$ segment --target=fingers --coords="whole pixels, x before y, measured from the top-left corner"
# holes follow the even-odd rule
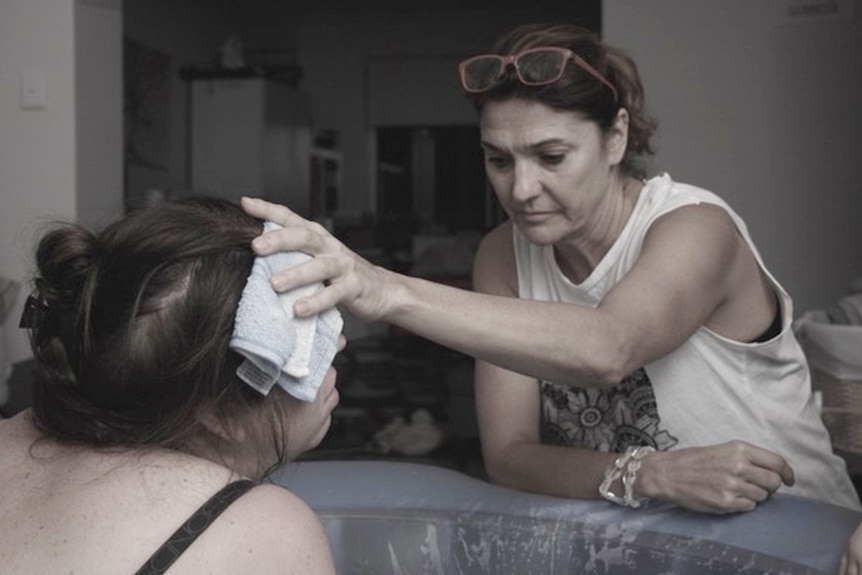
[[[288,291],[300,286],[309,285],[327,281],[335,275],[337,264],[329,258],[323,257],[315,257],[295,266],[284,269],[272,275],[271,282],[275,290],[281,292]]]
[[[253,198],[243,197],[240,202],[244,210],[249,214],[260,219],[272,221],[282,226],[283,229],[271,231],[261,235],[253,241],[253,249],[260,255],[266,255],[279,251],[301,251],[314,255],[318,254],[326,245],[327,240],[331,238],[331,234],[320,223],[307,220],[284,206]]]
[[[763,501],[770,495],[778,490],[785,483],[784,479],[780,473],[775,471],[754,465],[747,465],[741,473],[741,478],[749,485],[764,493],[764,497],[755,499],[758,501]]]
[[[264,256],[279,251],[301,251],[311,255],[319,255],[327,251],[327,242],[331,237],[323,227],[313,222],[306,222],[300,226],[293,225],[264,233],[253,240],[252,247],[257,254]]]
[[[793,470],[783,457],[771,451],[747,444],[743,444],[748,448],[748,456],[752,464],[777,474],[784,485],[791,486],[795,483],[795,475]],[[777,485],[773,491],[779,487]]]
[[[793,470],[781,456],[743,441],[731,441],[723,444],[705,447],[684,449],[677,452],[672,475],[674,485],[671,489],[671,499],[687,507],[720,514],[749,511],[767,499],[783,485],[792,485],[794,481]]]
[[[321,313],[336,306],[341,300],[344,290],[339,286],[328,286],[321,290],[310,296],[296,301],[294,305],[294,312],[297,317],[305,317]]]
[[[323,283],[326,287],[307,297],[298,300],[294,303],[293,310],[298,317],[306,317],[319,313],[336,306],[345,293],[345,289],[332,285],[335,277],[343,271],[334,255],[339,253],[340,245],[323,226],[315,222],[308,221],[284,206],[254,198],[242,197],[241,202],[242,207],[249,215],[283,225],[282,229],[270,231],[255,238],[252,242],[252,247],[256,254],[263,256],[282,251],[300,251],[313,256],[310,260],[274,274],[271,278],[271,284],[276,291],[285,292],[302,286]]]
[[[768,489],[741,477],[728,476],[716,486],[716,491],[710,496],[706,496],[709,503],[709,511],[719,514],[753,511],[758,504],[768,499],[772,492]]]
[[[324,287],[310,295],[297,300],[294,304],[293,310],[297,317],[305,317],[317,314],[334,307],[345,297],[346,289],[344,285],[332,280],[337,263],[327,257],[317,257],[295,266],[281,271],[271,276],[271,282],[274,289],[279,292],[286,292],[301,286],[323,283]]]
[[[736,492],[738,496],[750,502],[752,510],[757,504],[766,500],[783,485],[792,485],[794,481],[793,471],[784,458],[775,453],[741,441],[730,442],[737,456],[734,475],[738,478],[738,483],[732,487],[732,492]]]
[[[307,221],[285,206],[268,202],[259,198],[241,197],[240,202],[241,206],[246,213],[261,220],[269,220],[284,226],[291,225],[296,225],[307,222]]]
[[[242,207],[249,215],[281,224],[282,228],[265,233],[253,239],[252,248],[257,255],[264,256],[283,251],[297,251],[313,256],[308,261],[273,275],[271,279],[274,289],[283,292],[305,285],[324,284],[324,288],[295,302],[293,311],[297,316],[306,317],[342,305],[357,318],[367,321],[381,320],[387,309],[383,298],[385,290],[380,280],[383,274],[375,266],[356,254],[319,223],[307,220],[283,206],[257,199],[241,198]]]
[[[744,481],[738,489],[739,497],[751,503],[752,510],[758,503],[761,503],[767,499],[776,490],[768,488],[756,483],[748,481]]]

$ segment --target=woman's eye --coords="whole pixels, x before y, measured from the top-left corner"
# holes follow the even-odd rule
[[[493,167],[498,169],[506,167],[509,163],[509,160],[507,158],[498,156],[487,156],[485,160],[487,164]]]
[[[542,162],[549,165],[557,165],[563,162],[565,155],[561,153],[555,153],[553,154],[542,154],[541,157]]]

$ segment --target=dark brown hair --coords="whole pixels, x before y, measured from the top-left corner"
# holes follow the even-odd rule
[[[241,358],[228,349],[236,308],[254,260],[250,241],[262,232],[261,222],[245,214],[236,204],[213,198],[191,198],[135,212],[95,234],[75,224],[60,224],[44,236],[38,246],[36,287],[45,317],[30,335],[38,370],[34,390],[34,423],[40,431],[57,440],[95,446],[157,446],[182,449],[205,433],[198,417],[200,408],[209,408],[227,432],[248,412],[269,411],[275,425],[281,426],[277,407],[266,408],[267,400],[238,379],[234,372]],[[279,437],[278,458],[283,458],[283,425],[272,432]]]
[[[658,124],[646,114],[643,87],[634,61],[624,51],[603,43],[592,31],[573,24],[552,23],[548,24],[528,24],[517,27],[497,40],[491,49],[491,53],[502,55],[516,54],[526,49],[544,46],[567,48],[585,60],[615,87],[620,101],[615,100],[611,90],[591,75],[580,70],[573,61],[568,62],[571,71],[555,83],[541,86],[529,86],[519,83],[513,69],[490,91],[468,95],[480,112],[486,102],[514,98],[538,101],[552,108],[577,112],[606,131],[612,126],[620,108],[625,108],[629,114],[628,146],[621,167],[627,174],[642,177],[644,171],[639,162],[640,158],[655,153],[650,140]]]

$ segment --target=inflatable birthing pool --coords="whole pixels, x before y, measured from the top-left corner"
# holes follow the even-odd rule
[[[844,544],[862,518],[858,512],[778,492],[752,512],[722,516],[699,514],[661,503],[637,510],[622,508],[603,500],[579,501],[527,493],[494,485],[443,467],[396,461],[299,461],[282,467],[270,479],[299,495],[318,513],[327,530],[339,575],[412,575],[651,574],[661,575],[738,574],[836,574]]]

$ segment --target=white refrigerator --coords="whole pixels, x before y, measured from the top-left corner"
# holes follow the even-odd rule
[[[273,80],[252,77],[248,78],[206,78],[191,80],[191,130],[190,139],[191,183],[193,192],[212,195],[236,201],[243,195],[256,196],[287,205],[302,215],[308,216],[311,204],[310,181],[310,161],[312,142],[312,117],[308,95],[297,88]]]

